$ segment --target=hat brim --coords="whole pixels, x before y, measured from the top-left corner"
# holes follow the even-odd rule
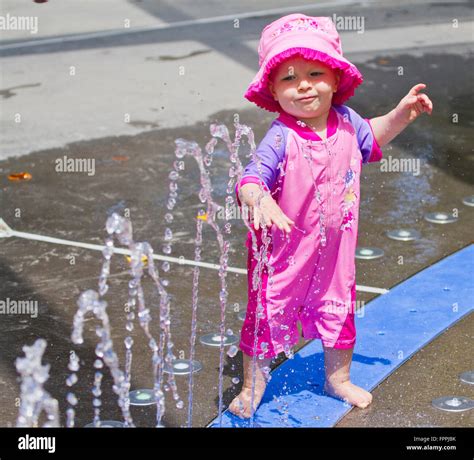
[[[268,61],[263,63],[247,90],[244,97],[258,106],[268,111],[275,112],[282,112],[280,104],[273,97],[268,88],[269,76],[272,70],[282,62],[296,55],[299,55],[308,60],[316,60],[322,62],[331,68],[341,70],[340,75],[340,79],[337,92],[333,96],[332,103],[337,104],[341,104],[354,95],[355,88],[363,82],[363,77],[355,65],[351,63],[342,56],[335,56],[330,49],[322,51],[301,47],[296,47],[283,50],[280,52],[276,51]]]

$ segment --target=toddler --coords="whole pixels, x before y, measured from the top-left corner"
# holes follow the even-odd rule
[[[242,418],[249,418],[260,402],[266,386],[270,360],[282,352],[291,355],[291,348],[300,341],[296,322],[300,322],[304,339],[321,339],[324,351],[325,369],[324,392],[363,409],[371,403],[372,394],[350,382],[350,368],[356,336],[354,320],[355,292],[355,254],[358,230],[361,168],[363,163],[379,161],[382,156],[381,147],[388,143],[423,112],[431,114],[433,105],[427,95],[418,93],[427,85],[416,84],[389,114],[368,120],[343,103],[352,96],[364,79],[356,66],[343,57],[339,36],[330,18],[291,14],[269,24],[263,30],[258,49],[260,69],[244,96],[263,109],[279,113],[257,148],[261,169],[253,160],[248,164],[236,189],[239,206],[246,205],[250,210],[252,230],[247,236],[248,258],[248,307],[241,335],[240,347],[244,355],[244,381],[242,391],[230,404],[229,411]],[[267,250],[269,270],[264,266],[261,276],[261,306],[258,320],[258,289],[253,290],[252,279],[258,263],[252,248],[252,233],[256,235],[258,252],[263,250],[262,230],[268,226],[269,244]],[[253,375],[252,358],[256,353],[258,357]],[[253,380],[255,391],[251,408]]]

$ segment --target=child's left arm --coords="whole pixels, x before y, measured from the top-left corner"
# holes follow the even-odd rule
[[[387,144],[400,133],[412,122],[425,111],[431,116],[433,105],[427,94],[419,94],[417,93],[427,85],[421,83],[414,86],[404,98],[402,98],[397,107],[385,115],[371,119],[370,122],[374,135],[380,147]]]

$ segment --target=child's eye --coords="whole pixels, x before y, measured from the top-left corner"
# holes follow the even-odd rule
[[[290,81],[290,79],[294,78],[294,75],[290,75],[286,77],[281,80],[287,81]],[[324,72],[313,71],[315,72],[311,72],[311,75],[322,75],[323,73]]]

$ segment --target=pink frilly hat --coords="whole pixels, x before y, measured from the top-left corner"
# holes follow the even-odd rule
[[[339,35],[333,22],[329,17],[312,17],[301,14],[292,14],[283,17],[269,24],[263,29],[258,48],[260,69],[252,81],[245,94],[245,98],[266,110],[273,112],[282,112],[280,104],[274,99],[268,88],[268,81],[271,71],[284,61],[297,54],[309,60],[317,60],[334,69],[340,69],[340,80],[337,92],[334,93],[332,101],[335,104],[341,104],[348,99],[353,96],[355,88],[363,82],[363,78],[356,66],[343,57],[341,44]]]

